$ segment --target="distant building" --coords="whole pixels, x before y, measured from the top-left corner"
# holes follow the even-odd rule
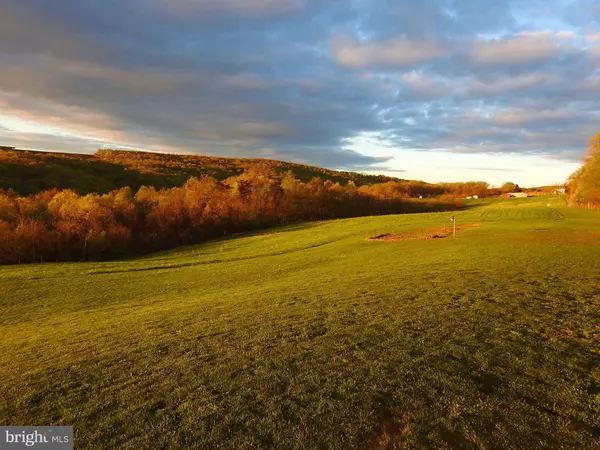
[[[479,198],[478,195],[474,195],[473,198],[474,199],[478,199]]]
[[[555,190],[555,194],[564,194],[566,193],[566,189],[564,188],[559,188]]]
[[[511,198],[527,198],[528,196],[528,194],[524,192],[517,192],[513,193],[509,193],[508,196]]]
[[[16,148],[17,147],[11,146],[0,146],[0,150],[15,150]]]

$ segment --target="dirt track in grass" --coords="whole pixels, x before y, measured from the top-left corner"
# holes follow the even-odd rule
[[[424,230],[420,232],[412,233],[403,233],[397,234],[393,233],[381,234],[373,237],[367,238],[368,241],[385,242],[394,242],[408,240],[424,240],[446,238],[452,236],[452,227],[446,227],[442,229],[428,230]],[[481,223],[475,223],[471,224],[463,225],[456,228],[457,232],[466,231],[475,228],[481,227]]]

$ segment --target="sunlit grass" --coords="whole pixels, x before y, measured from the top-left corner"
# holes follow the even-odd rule
[[[589,448],[600,445],[600,218],[595,212],[565,208],[559,199],[472,201],[473,207],[461,212],[360,218],[288,226],[259,233],[251,233],[122,262],[30,265],[0,268],[0,421],[4,425],[74,424],[77,448],[319,448],[412,447]],[[365,240],[382,233],[415,233],[446,225],[454,213],[460,226],[479,222],[483,226],[459,232],[458,239],[412,240],[384,243]]]

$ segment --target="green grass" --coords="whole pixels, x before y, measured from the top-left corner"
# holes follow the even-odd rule
[[[294,225],[120,262],[31,265],[0,267],[0,425],[74,425],[77,448],[403,448],[591,448],[600,446],[600,217],[596,212],[566,208],[556,198],[474,201],[468,210],[456,213],[458,224],[482,223],[481,227],[459,232],[458,238],[369,243],[365,238],[384,233],[412,233],[448,225],[451,212],[362,218]]]

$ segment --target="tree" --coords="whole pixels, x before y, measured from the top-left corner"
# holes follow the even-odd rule
[[[432,197],[444,194],[451,200],[462,193],[486,190],[487,184],[478,182],[429,184],[421,181],[388,181],[358,187],[350,180],[346,185],[328,178],[315,177],[305,184],[290,171],[281,176],[276,161],[253,166],[243,174],[232,176],[221,182],[210,176],[188,179],[183,186],[170,188],[140,187],[135,194],[130,187],[124,187],[102,195],[94,194],[81,195],[73,190],[50,190],[21,198],[14,192],[0,190],[0,261],[5,263],[58,260],[98,260],[167,248],[184,243],[200,242],[205,239],[280,222],[394,213],[451,207],[450,203],[443,205],[432,200],[427,203],[405,201],[407,197],[421,194]],[[132,165],[140,163],[135,156],[127,155]],[[111,153],[105,157],[120,157]],[[578,179],[579,186],[586,186]],[[585,195],[592,195],[588,188]]]
[[[132,229],[135,228],[138,222],[138,211],[134,199],[133,193],[129,187],[124,187],[107,195],[102,197],[103,200],[106,199],[111,207],[116,220],[125,226]]]
[[[576,204],[586,204],[597,207],[600,206],[600,132],[590,139],[588,149],[583,159],[584,165],[570,177],[568,184],[568,188],[570,195],[570,201]]]
[[[106,231],[114,222],[114,217],[110,208],[103,205],[98,195],[91,194],[81,197],[73,191],[68,190],[57,193],[47,207],[52,215],[54,227],[57,232],[59,251],[71,255],[79,253],[81,259],[86,260],[89,256],[96,257],[108,246],[105,240]]]
[[[25,261],[34,262],[39,262],[43,257],[53,246],[53,236],[48,230],[45,223],[41,220],[29,218],[22,218],[14,231],[14,237],[17,248],[17,262]]]
[[[219,184],[216,179],[208,176],[203,176],[199,178],[190,178],[183,187],[184,193],[184,205],[185,211],[192,228],[199,229],[202,227],[204,214],[206,208],[215,192],[219,189]]]
[[[516,184],[512,182],[506,182],[502,185],[501,190],[501,192],[505,194],[507,193],[516,192],[521,192],[521,189],[518,184]]]
[[[13,228],[9,222],[0,218],[0,263],[6,263],[19,262],[16,249],[17,246],[16,239]]]

